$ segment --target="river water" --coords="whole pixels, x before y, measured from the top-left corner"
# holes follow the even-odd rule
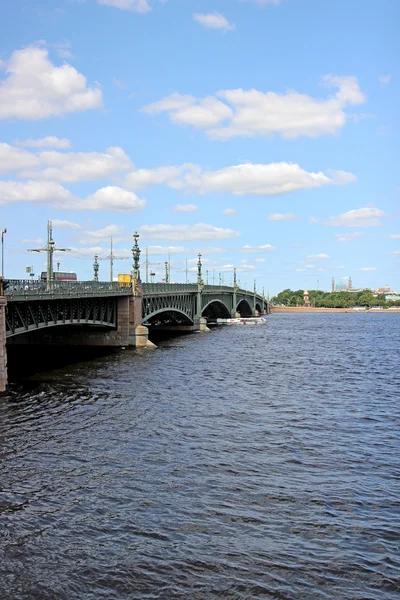
[[[228,327],[166,341],[155,351],[128,351],[48,372],[12,388],[10,396],[0,399],[1,480],[0,485],[0,599],[5,600],[249,599],[334,600],[393,600],[400,597],[400,316],[367,314],[275,315],[263,327]]]

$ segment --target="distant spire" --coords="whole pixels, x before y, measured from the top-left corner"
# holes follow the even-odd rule
[[[333,276],[332,278],[332,287],[331,289],[332,293],[334,292],[335,288],[335,280]]]

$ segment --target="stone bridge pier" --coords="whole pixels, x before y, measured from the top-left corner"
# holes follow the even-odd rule
[[[5,310],[6,308],[7,301],[4,296],[0,296],[0,393],[5,391],[7,387],[8,380],[7,371],[7,363],[6,340]]]

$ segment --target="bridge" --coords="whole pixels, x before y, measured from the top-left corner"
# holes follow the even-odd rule
[[[149,330],[189,332],[194,331],[207,331],[207,323],[215,322],[217,318],[227,318],[235,316],[250,316],[269,312],[268,304],[263,296],[256,292],[243,289],[237,285],[235,272],[233,286],[204,285],[201,273],[201,263],[199,259],[197,284],[175,284],[141,283],[138,269],[133,271],[132,283],[126,284],[93,281],[85,282],[44,282],[21,280],[8,280],[3,282],[5,288],[0,297],[0,391],[5,391],[7,383],[7,370],[6,349],[8,345],[25,345],[40,346],[49,344],[79,346],[104,346],[123,347],[130,346],[143,347],[152,345],[148,338]]]

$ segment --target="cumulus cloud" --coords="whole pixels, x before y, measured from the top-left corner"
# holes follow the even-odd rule
[[[200,223],[195,225],[170,225],[164,224],[150,225],[143,225],[139,230],[142,235],[151,239],[178,240],[197,240],[201,241],[222,240],[239,236],[240,233],[231,229],[216,227],[208,224]]]
[[[63,149],[67,149],[71,147],[71,140],[64,138],[59,138],[55,136],[48,136],[38,139],[34,139],[18,140],[14,143],[19,146],[37,148],[46,148]]]
[[[54,206],[59,206],[66,207],[67,203],[75,203],[75,197],[71,193],[58,183],[43,181],[28,181],[24,182],[8,181],[0,181],[0,204],[4,205],[19,202],[27,202],[50,203]]]
[[[99,210],[122,211],[134,211],[143,209],[145,207],[146,201],[140,198],[134,193],[117,186],[107,186],[98,190],[93,194],[89,196],[85,199],[81,209],[86,210]]]
[[[0,172],[7,172],[31,168],[36,166],[39,164],[39,160],[37,156],[30,152],[20,148],[16,148],[6,143],[0,143]]]
[[[48,59],[48,49],[32,46],[20,50],[14,51],[8,60],[3,62],[0,66],[6,73],[6,78],[0,81],[0,119],[14,118],[33,121],[61,115],[71,112],[79,112],[102,107],[102,91],[97,87],[88,87],[86,77],[69,64],[65,63],[58,68]]]
[[[68,190],[58,183],[47,181],[39,181],[29,180],[24,182],[12,181],[0,181],[0,205],[22,202],[33,202],[50,204],[56,208],[68,210],[98,210],[121,211],[131,211],[140,210],[144,208],[146,201],[137,197],[134,193],[117,186],[108,186],[100,189],[83,199],[75,196]]]
[[[327,185],[338,185],[337,179],[322,172],[307,172],[297,164],[285,163],[260,164],[253,164],[249,163],[226,167],[216,171],[205,171],[199,165],[187,164],[177,167],[165,167],[153,169],[140,169],[126,175],[124,179],[124,185],[130,189],[137,190],[147,185],[163,183],[172,189],[195,193],[199,195],[214,193],[222,194],[229,193],[238,196],[248,195],[273,196],[289,193],[299,190],[317,188]],[[348,182],[356,179],[354,175],[348,174]],[[343,172],[341,172],[340,185],[343,181]]]
[[[338,242],[343,242],[355,240],[359,239],[363,236],[360,233],[356,232],[355,233],[341,234],[335,234],[335,237]]]
[[[36,155],[36,168],[30,169],[28,168],[22,169],[20,174],[22,177],[37,178],[61,182],[75,183],[76,182],[104,179],[114,174],[131,169],[133,165],[130,159],[120,147],[109,147],[105,153],[93,152],[68,152],[46,151],[41,152]]]
[[[205,14],[199,13],[192,14],[194,21],[198,23],[204,27],[212,29],[219,29],[225,31],[235,30],[235,25],[229,23],[225,16],[217,12]]]
[[[97,230],[88,230],[83,232],[82,237],[79,241],[79,243],[84,244],[100,243],[102,242],[109,241],[112,236],[114,242],[118,242],[128,240],[132,238],[124,232],[124,227],[112,224]]]
[[[360,268],[359,270],[364,272],[375,271],[378,269],[375,267],[362,267],[364,268]]]
[[[395,257],[400,256],[400,250],[397,250],[392,252],[391,251],[390,256],[394,256]]]
[[[365,97],[355,77],[326,75],[323,79],[324,86],[337,89],[336,94],[325,99],[316,98],[293,90],[284,93],[264,92],[255,89],[247,90],[239,89],[221,90],[213,96],[198,99],[190,95],[173,94],[155,103],[145,106],[142,110],[150,115],[166,112],[174,123],[190,125],[206,130],[208,136],[213,139],[226,140],[235,137],[252,137],[280,135],[287,140],[303,136],[314,138],[324,135],[336,135],[346,123],[347,116],[345,110],[349,106],[359,105],[365,102]]]
[[[207,129],[219,124],[221,122],[233,117],[233,111],[229,106],[213,96],[209,96],[203,99],[199,100],[190,95],[183,95],[175,93],[157,102],[144,107],[142,111],[148,114],[153,115],[164,112],[168,112],[172,121],[178,124],[189,124],[200,129]]]
[[[237,213],[236,209],[231,208],[227,208],[222,211],[222,215],[223,214],[227,216],[229,216]]]
[[[278,213],[273,213],[268,215],[267,219],[271,221],[292,221],[297,220],[298,217],[293,213],[288,213],[284,214]]]
[[[147,0],[97,0],[99,5],[105,5],[114,7],[119,9],[124,10],[140,13],[145,13],[151,11],[151,6]]]
[[[69,229],[78,230],[82,229],[82,226],[76,222],[65,220],[56,219],[52,219],[52,223],[53,227],[64,229]]]
[[[176,204],[173,208],[173,212],[194,212],[199,210],[198,206],[194,204]]]
[[[387,216],[382,210],[371,207],[365,207],[359,209],[351,210],[345,213],[335,216],[330,217],[321,223],[324,225],[331,226],[342,226],[358,228],[377,227],[382,225],[381,218]]]

